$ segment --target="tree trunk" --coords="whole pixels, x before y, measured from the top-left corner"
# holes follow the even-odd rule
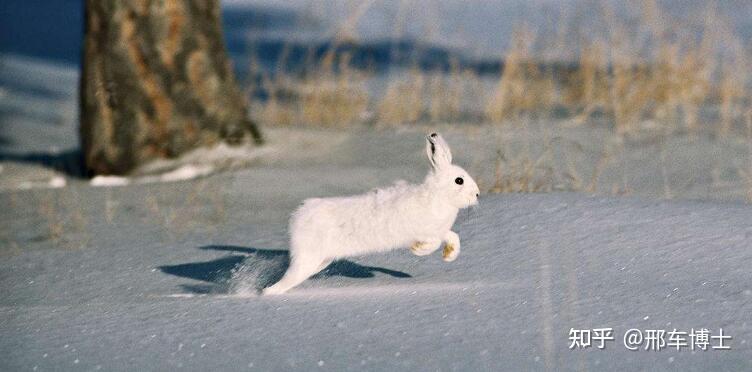
[[[124,174],[149,160],[175,157],[195,147],[212,144],[224,140],[232,145],[251,140],[261,144],[261,136],[255,124],[248,119],[246,102],[236,84],[222,37],[219,0],[164,0],[160,1],[138,0],[87,0],[81,84],[81,123],[80,132],[85,164],[90,174]]]

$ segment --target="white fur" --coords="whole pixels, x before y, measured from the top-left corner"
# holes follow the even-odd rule
[[[451,164],[452,156],[449,147],[440,135],[433,133],[426,137],[426,150],[432,168],[422,184],[415,185],[400,181],[387,188],[376,189],[364,194],[346,197],[320,198],[307,199],[293,214],[290,221],[290,266],[280,281],[264,290],[263,294],[281,294],[323,269],[336,259],[392,250],[409,246],[415,255],[427,255],[438,249],[443,241],[447,243],[444,254],[444,261],[453,261],[460,252],[459,236],[450,230],[460,209],[477,203],[478,187],[472,178],[460,167]],[[464,183],[460,186],[454,181],[460,176]]]

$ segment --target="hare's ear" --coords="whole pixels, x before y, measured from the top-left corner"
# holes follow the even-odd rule
[[[452,156],[450,148],[441,135],[437,133],[431,133],[426,138],[426,149],[427,155],[431,164],[434,169],[437,169],[451,164],[452,160]]]

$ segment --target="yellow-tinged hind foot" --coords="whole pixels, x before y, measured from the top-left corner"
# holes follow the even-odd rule
[[[455,246],[451,244],[446,244],[443,250],[442,256],[444,261],[449,262],[454,261],[459,253],[457,249],[455,249]]]

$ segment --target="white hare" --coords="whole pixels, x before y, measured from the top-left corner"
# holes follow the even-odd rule
[[[393,186],[354,196],[308,199],[292,214],[290,222],[290,266],[280,281],[263,290],[263,294],[281,294],[325,268],[335,259],[391,250],[402,247],[409,247],[414,254],[421,256],[430,254],[441,246],[442,241],[446,243],[443,253],[443,259],[448,262],[455,260],[461,250],[459,236],[451,230],[459,210],[478,203],[479,188],[464,169],[452,164],[452,156],[449,146],[439,134],[433,133],[426,137],[426,151],[432,167],[422,184],[414,185],[399,181]]]

